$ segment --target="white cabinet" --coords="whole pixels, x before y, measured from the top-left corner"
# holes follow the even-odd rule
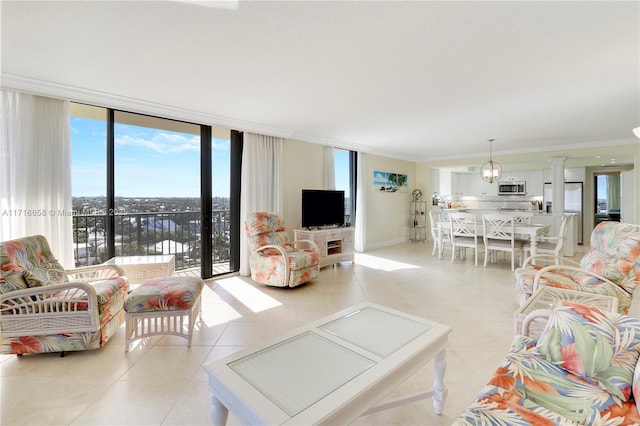
[[[449,196],[453,194],[452,187],[452,172],[443,170],[438,170],[438,186],[433,186],[440,196]]]
[[[452,183],[452,195],[471,195],[469,191],[469,184],[470,180],[468,173],[451,173],[452,179],[451,178]]]
[[[314,230],[294,229],[294,240],[312,240],[320,247],[320,267],[322,267],[344,261],[349,261],[353,262],[354,252],[354,228],[350,227],[344,228],[337,228]]]
[[[531,171],[528,173],[527,188],[527,195],[536,196],[543,196],[544,184],[543,171]]]
[[[489,183],[484,180],[479,173],[477,174],[470,174],[470,195],[479,196],[498,196],[498,186],[497,182]]]

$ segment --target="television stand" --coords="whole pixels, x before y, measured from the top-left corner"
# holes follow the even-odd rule
[[[320,247],[320,267],[323,267],[345,261],[353,262],[354,252],[354,228],[348,227],[334,227],[332,228],[311,230],[305,229],[294,229],[294,240],[312,240]]]

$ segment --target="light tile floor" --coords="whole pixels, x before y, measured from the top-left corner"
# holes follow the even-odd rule
[[[234,276],[207,281],[203,294],[203,315],[194,332],[192,348],[186,348],[186,339],[170,336],[139,341],[128,353],[124,353],[124,325],[105,347],[97,350],[69,353],[63,358],[53,354],[0,357],[0,425],[209,425],[210,398],[202,365],[264,339],[363,301],[369,301],[449,325],[453,328],[448,349],[445,381],[449,391],[443,415],[437,416],[429,399],[359,418],[356,425],[448,425],[470,402],[490,377],[505,353],[514,335],[513,314],[517,307],[510,261],[500,256],[497,264],[475,267],[471,258],[451,264],[447,252],[441,260],[431,256],[432,244],[412,242],[357,254],[355,264],[345,263],[322,269],[319,277],[309,284],[291,289],[274,288],[253,283],[249,278]],[[397,389],[396,394],[426,390],[434,380],[429,364]],[[230,415],[228,424],[238,424],[237,419]]]

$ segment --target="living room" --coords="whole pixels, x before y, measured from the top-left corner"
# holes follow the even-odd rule
[[[500,53],[485,60],[465,50],[468,61],[448,63],[448,53],[437,50],[439,61],[453,66],[438,69],[426,80],[397,71],[393,31],[388,32],[385,64],[377,66],[375,43],[366,46],[353,23],[359,21],[357,3],[335,4],[324,11],[310,2],[311,10],[300,9],[297,23],[288,28],[276,2],[262,2],[272,15],[252,14],[237,21],[220,22],[220,15],[231,15],[232,11],[180,2],[145,2],[141,4],[2,2],[2,89],[202,124],[282,137],[282,214],[289,233],[301,225],[301,190],[325,188],[325,145],[361,153],[358,168],[361,219],[354,221],[358,238],[355,262],[322,269],[317,280],[291,292],[258,285],[244,275],[209,279],[203,294],[204,315],[189,351],[180,337],[152,338],[125,356],[123,329],[104,348],[59,358],[55,355],[2,356],[2,388],[16,391],[2,393],[2,415],[8,424],[208,424],[210,399],[202,364],[362,301],[371,301],[452,326],[446,380],[450,389],[443,416],[436,416],[429,402],[360,418],[355,424],[449,424],[472,400],[493,371],[513,338],[514,278],[506,262],[476,269],[468,259],[454,264],[431,256],[432,242],[409,242],[411,190],[419,188],[427,200],[443,186],[438,180],[440,169],[472,170],[480,180],[480,167],[490,157],[487,139],[495,137],[493,159],[509,170],[546,170],[552,158],[566,158],[563,167],[584,169],[585,201],[594,198],[593,176],[600,172],[636,170],[640,164],[640,145],[631,130],[640,125],[638,70],[638,3],[616,2],[610,17],[597,1],[585,14],[585,27],[602,27],[586,40],[595,46],[577,59],[551,55],[547,62],[569,70],[540,89],[526,69],[530,62],[509,69],[524,76],[522,81],[500,76],[500,66],[518,61]],[[225,44],[241,43],[229,55],[240,62],[243,47],[271,34],[286,48],[269,58],[251,49],[251,57],[280,63],[296,70],[297,78],[287,74],[285,83],[311,101],[304,102],[279,86],[271,72],[250,72],[251,60],[234,70],[239,79],[231,81],[225,72],[217,76],[222,84],[211,82],[217,62],[185,71],[184,64],[216,51],[215,39],[203,35],[209,18],[230,31]],[[478,88],[450,83],[435,103],[428,102],[437,80],[462,71],[465,62],[478,63]],[[524,12],[516,7],[512,16],[499,10],[464,9],[462,22],[472,25],[477,37],[482,36],[482,20],[474,20],[478,13],[492,15],[488,22],[504,24],[503,31],[518,33],[508,22]],[[383,192],[372,181],[376,170],[407,175],[407,191]],[[422,10],[400,42],[408,44],[437,20],[435,10]],[[380,10],[366,10],[382,25],[388,17],[398,32],[411,10],[398,11],[378,1]],[[336,19],[329,27],[314,27],[317,35],[299,45],[292,42],[316,12],[324,20]],[[430,369],[423,369],[402,388],[420,389],[432,379]],[[414,80],[410,87],[394,88],[401,96],[392,98],[383,81]],[[534,32],[542,41],[527,54],[544,59],[551,41]],[[482,52],[497,51],[506,37],[497,29],[484,42],[496,44]],[[315,55],[316,48],[328,65],[311,64],[315,71],[297,66]],[[593,67],[607,78],[574,78],[578,70]],[[232,28],[263,22],[257,34],[237,32]],[[498,96],[496,81],[486,75],[513,82]],[[364,66],[351,68],[349,58],[365,54]],[[530,19],[532,27],[550,11],[539,9]],[[383,78],[368,86],[362,76],[369,72]],[[446,2],[415,2],[417,7],[445,7]],[[154,20],[174,29],[169,34],[154,30]],[[562,8],[562,27],[577,19]],[[184,45],[194,45],[195,56],[181,57]],[[412,65],[424,74],[437,61]],[[632,202],[634,224],[640,211],[640,197]],[[48,53],[46,41],[69,46]],[[347,49],[336,51],[340,37],[348,34]],[[334,28],[338,34],[325,45],[320,40]],[[563,103],[541,95],[561,91]],[[364,101],[354,108],[344,100],[350,96]],[[585,218],[585,236],[594,228],[593,219]],[[632,188],[640,188],[640,174],[634,172]],[[166,51],[181,59],[166,65]],[[256,87],[274,84],[273,91],[257,92]],[[200,79],[191,89],[186,88],[192,74]],[[452,79],[464,82],[474,79],[469,73]],[[609,30],[616,36],[594,43]],[[229,102],[223,107],[210,100],[217,97]],[[322,90],[313,84],[332,79]],[[595,86],[603,93],[580,91]],[[546,75],[542,66],[530,74]],[[580,24],[576,34],[590,33]],[[408,124],[408,116],[425,125]],[[32,400],[49,401],[33,408]],[[580,247],[574,258],[579,259],[586,247]],[[12,194],[3,185],[3,199]],[[324,128],[321,123],[333,123],[338,127]],[[454,41],[454,31],[444,31]],[[608,59],[587,61],[590,56]]]

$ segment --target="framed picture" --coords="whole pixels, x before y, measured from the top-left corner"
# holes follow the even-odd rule
[[[376,188],[382,192],[406,192],[408,189],[408,175],[404,174],[394,173],[379,171],[373,171],[373,183]]]

